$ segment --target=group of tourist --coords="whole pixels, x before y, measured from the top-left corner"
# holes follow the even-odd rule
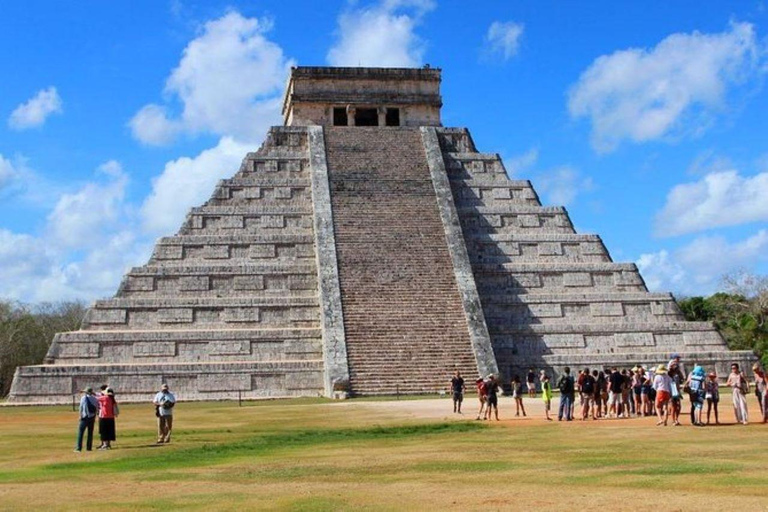
[[[75,452],[81,452],[83,447],[83,438],[86,437],[86,450],[91,452],[95,425],[98,418],[98,430],[101,442],[98,450],[108,450],[112,448],[112,442],[116,441],[116,420],[119,414],[119,409],[114,390],[107,385],[102,385],[98,394],[94,393],[92,386],[85,388],[79,404],[79,421],[76,441]],[[175,396],[171,393],[167,384],[163,384],[160,391],[154,397],[153,402],[158,423],[158,433],[157,444],[170,443],[173,421],[173,408],[176,402]]]
[[[585,368],[575,376],[571,374],[571,369],[567,366],[555,385],[561,394],[557,416],[558,421],[571,421],[577,416],[582,420],[608,418],[620,418],[656,416],[658,426],[679,425],[686,394],[689,402],[690,424],[697,426],[709,425],[714,414],[714,424],[719,424],[720,382],[716,373],[697,365],[686,375],[683,370],[679,355],[673,354],[668,363],[647,369],[640,365],[627,369],[612,368],[601,370]],[[747,396],[750,392],[750,383],[737,364],[733,363],[724,386],[731,388],[735,419],[739,423],[748,424]],[[483,379],[477,379],[475,383],[479,401],[478,420],[498,419],[498,398],[500,384],[495,374]],[[759,406],[762,423],[768,423],[768,382],[764,369],[756,363],[753,367],[755,393]],[[527,416],[523,399],[525,391],[520,377],[516,375],[511,378],[510,388],[515,407],[515,417]],[[552,421],[551,410],[553,391],[549,376],[541,369],[539,379],[546,420]],[[458,370],[450,382],[455,413],[461,414],[461,406],[466,388],[463,378]],[[525,377],[527,396],[536,397],[536,372],[532,367]],[[706,404],[706,420],[702,419]]]

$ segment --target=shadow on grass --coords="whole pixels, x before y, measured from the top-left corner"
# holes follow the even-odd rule
[[[304,430],[273,434],[262,434],[227,442],[166,450],[154,450],[150,453],[127,457],[59,463],[23,470],[0,472],[0,482],[15,482],[69,478],[96,473],[119,472],[161,472],[175,469],[210,466],[245,457],[259,456],[287,449],[337,443],[350,443],[373,440],[405,440],[429,436],[479,431],[487,427],[476,423],[443,423],[435,424],[347,429]],[[142,446],[155,448],[160,446],[153,444]]]

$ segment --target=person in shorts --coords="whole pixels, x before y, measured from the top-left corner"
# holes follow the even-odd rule
[[[481,416],[485,419],[487,419],[485,414],[486,410],[487,398],[487,387],[485,381],[481,378],[476,379],[476,387],[480,404],[476,420],[480,420]]]
[[[492,413],[495,414],[496,421],[499,421],[498,410],[498,402],[499,384],[494,374],[490,374],[486,382],[487,396],[487,402],[486,411],[487,419],[491,420]]]
[[[582,406],[582,420],[587,420],[592,409],[596,386],[596,380],[590,372],[589,368],[585,368],[582,373],[580,389]],[[592,415],[592,419],[596,419],[593,411]]]
[[[520,416],[520,411],[525,418],[526,414],[523,402],[523,397],[522,384],[518,375],[514,375],[511,384],[512,391],[512,395],[515,402],[515,415],[516,417]]]
[[[719,424],[718,406],[720,397],[719,394],[719,384],[716,372],[710,372],[707,380],[705,383],[705,398],[707,402],[707,419],[706,424],[710,424],[710,415],[713,409],[714,411],[715,419],[715,423]]]
[[[624,387],[624,378],[615,366],[608,377],[608,388],[609,392],[608,401],[609,408],[608,410],[609,416],[617,418],[620,416],[621,411],[622,391]]]
[[[548,421],[553,421],[550,415],[552,396],[552,390],[550,380],[546,374],[542,374],[540,378],[542,391],[542,399],[544,403],[545,414]]]
[[[461,409],[463,398],[464,393],[466,389],[465,383],[463,379],[459,370],[456,370],[454,377],[451,380],[451,388],[453,403],[453,412],[455,413],[462,414]]]
[[[162,384],[161,389],[154,397],[153,402],[156,408],[156,415],[158,422],[158,435],[157,444],[171,443],[171,434],[173,426],[173,409],[176,403],[176,397],[170,392],[168,384]]]
[[[530,368],[526,376],[526,382],[527,390],[529,397],[534,398],[536,397],[535,374],[534,368]]]
[[[653,387],[656,393],[656,401],[655,405],[657,414],[659,419],[657,426],[663,425],[667,426],[670,413],[671,390],[673,383],[671,378],[668,374],[667,368],[662,364],[657,367],[653,383]]]

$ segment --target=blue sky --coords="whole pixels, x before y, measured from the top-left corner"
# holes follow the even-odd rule
[[[723,274],[741,268],[764,275],[768,269],[768,94],[764,88],[768,63],[768,10],[763,2],[592,2],[488,1],[481,8],[459,0],[301,1],[164,1],[62,2],[30,0],[0,3],[0,291],[0,297],[30,302],[112,296],[126,268],[146,262],[155,238],[176,232],[188,208],[207,200],[217,180],[234,173],[246,151],[257,148],[270,125],[279,124],[279,101],[290,65],[419,66],[428,63],[443,70],[444,125],[468,127],[481,151],[500,152],[512,177],[531,179],[546,204],[566,204],[578,230],[601,234],[616,261],[637,261],[650,288],[686,294],[711,293]]]

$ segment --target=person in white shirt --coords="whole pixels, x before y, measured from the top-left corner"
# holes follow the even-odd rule
[[[653,382],[653,388],[656,392],[656,410],[659,420],[656,425],[667,425],[670,411],[669,404],[671,398],[672,378],[668,375],[666,367],[662,363],[656,370]]]
[[[175,396],[170,392],[167,384],[162,384],[161,391],[156,394],[153,401],[156,408],[156,415],[158,419],[158,435],[157,444],[170,443],[171,439],[171,434],[173,423],[173,408],[176,402]]]

